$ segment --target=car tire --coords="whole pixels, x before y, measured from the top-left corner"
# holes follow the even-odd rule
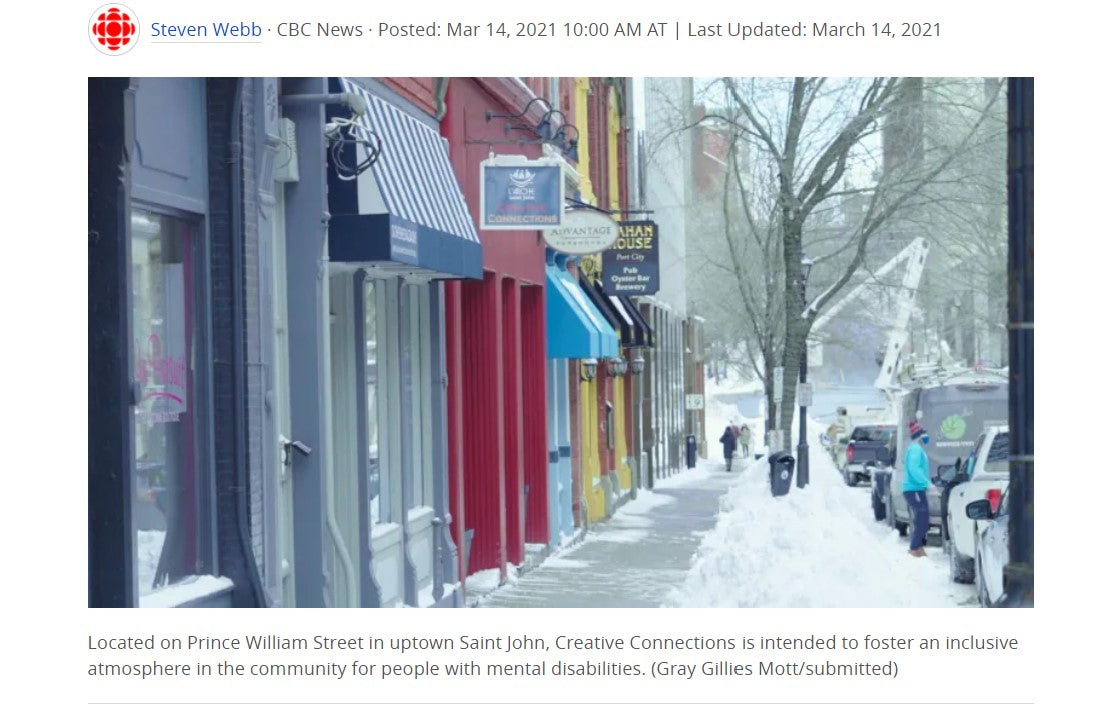
[[[974,583],[975,579],[975,563],[974,559],[968,559],[961,556],[956,549],[954,542],[949,538],[944,540],[946,551],[948,555],[951,580],[957,583],[967,584]]]
[[[981,563],[981,555],[978,549],[978,541],[979,537],[976,527],[974,532],[975,546],[975,554],[974,565],[976,590],[978,602],[981,607],[990,607],[991,605],[989,598],[988,589],[985,584]]]
[[[855,487],[858,482],[858,477],[849,472],[846,468],[843,472],[844,481],[847,486],[851,487]]]
[[[874,518],[877,521],[883,521],[886,517],[886,507],[880,496],[872,488],[871,497],[871,502]]]

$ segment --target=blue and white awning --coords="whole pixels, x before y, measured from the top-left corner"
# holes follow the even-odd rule
[[[338,79],[339,91],[358,94],[366,100],[366,113],[357,119],[355,132],[360,139],[381,140],[378,160],[355,180],[341,180],[331,162],[329,170],[330,224],[330,260],[337,262],[367,263],[388,262],[434,271],[442,276],[476,278],[482,277],[482,250],[469,209],[451,163],[447,142],[434,128],[368,91],[352,79]],[[354,147],[355,158],[349,143],[345,165],[356,165],[366,157],[363,147]]]

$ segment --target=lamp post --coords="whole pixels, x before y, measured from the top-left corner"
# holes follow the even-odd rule
[[[801,350],[799,376],[799,440],[797,448],[797,476],[796,483],[799,488],[804,487],[809,483],[808,470],[808,447],[806,434],[808,397],[805,391],[807,380],[807,341],[804,339]],[[801,262],[801,295],[803,311],[806,307],[806,289],[814,261],[803,254]]]

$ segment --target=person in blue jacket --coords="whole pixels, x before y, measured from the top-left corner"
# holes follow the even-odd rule
[[[924,447],[930,441],[930,437],[922,426],[915,421],[909,421],[909,429],[912,440],[907,448],[904,459],[904,476],[902,488],[913,522],[910,544],[910,555],[917,557],[925,556],[924,546],[929,525],[929,510],[927,490],[931,485],[928,457]]]

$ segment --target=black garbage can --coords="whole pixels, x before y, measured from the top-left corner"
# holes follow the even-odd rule
[[[780,451],[769,455],[768,460],[770,467],[770,488],[773,496],[782,496],[788,494],[793,476],[795,464],[795,458],[788,453]]]
[[[690,469],[696,467],[697,447],[697,440],[695,435],[689,434],[686,438],[685,448],[686,450],[686,467]]]

